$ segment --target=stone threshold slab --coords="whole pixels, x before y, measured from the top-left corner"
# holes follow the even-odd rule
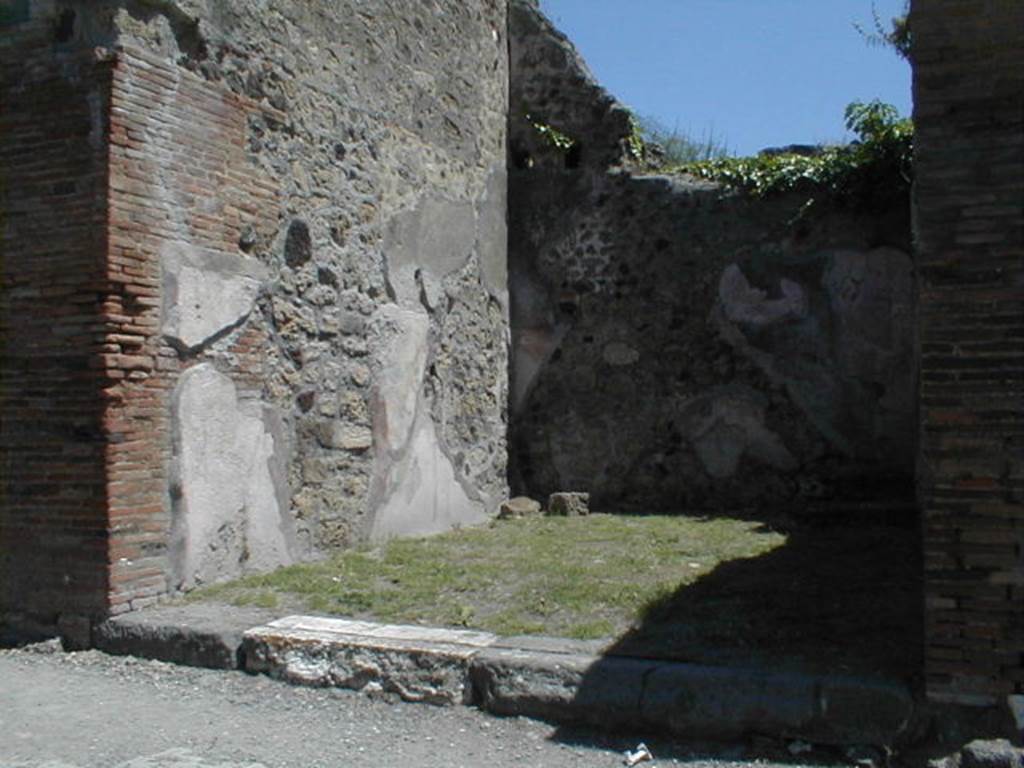
[[[540,717],[555,721],[654,729],[709,738],[734,738],[753,732],[830,744],[892,744],[909,731],[914,712],[913,700],[903,687],[891,683],[840,676],[722,667],[594,654],[592,645],[554,638],[502,638],[488,633],[315,617],[291,616],[245,632],[243,643],[246,669],[297,684],[392,692],[407,700],[443,704],[474,704],[495,714]]]
[[[495,643],[498,637],[489,633],[407,625],[396,625],[322,617],[290,616],[246,631],[243,636],[242,651],[246,671],[262,673],[293,683],[312,686],[349,688],[370,693],[382,691],[393,693],[408,701],[447,704],[470,703],[472,696],[469,673],[469,661],[478,651]]]
[[[436,644],[446,646],[463,646],[478,648],[490,646],[498,640],[497,636],[491,633],[469,630],[460,630],[413,625],[380,624],[375,622],[326,617],[293,615],[279,619],[260,627],[252,628],[251,632],[268,630],[320,636],[327,640],[341,638],[355,642],[393,642],[399,644]]]

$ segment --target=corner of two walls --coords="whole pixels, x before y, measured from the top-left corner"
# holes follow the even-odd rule
[[[597,508],[659,510],[764,509],[875,501],[912,503],[916,413],[913,332],[914,289],[909,230],[909,200],[874,217],[833,208],[802,219],[798,197],[756,201],[686,177],[644,175],[632,169],[629,114],[595,83],[572,46],[528,1],[512,3],[510,129],[510,276],[513,332],[511,464],[512,490],[540,497],[557,490],[588,490]],[[571,151],[554,145],[534,123],[553,127],[575,143]]]
[[[505,167],[507,92],[506,7],[500,0],[466,6],[454,0],[439,14],[410,3],[365,10],[318,3],[229,3],[39,2],[32,3],[29,14],[44,37],[60,27],[65,48],[102,51],[110,74],[104,223],[92,225],[104,238],[102,301],[96,310],[103,336],[96,355],[103,382],[91,400],[104,404],[95,429],[101,432],[103,515],[109,583],[105,609],[111,614],[142,607],[166,593],[319,556],[334,548],[372,539],[433,532],[488,519],[505,495],[508,323]]]
[[[454,1],[442,16],[394,12],[340,14],[315,4],[263,7],[236,0],[211,11],[200,3],[173,3],[159,11],[133,3],[59,4],[74,11],[70,42],[115,45],[111,91],[107,296],[102,309],[107,484],[111,514],[110,570],[114,611],[142,606],[160,593],[316,555],[338,545],[484,520],[506,493],[509,290],[514,351],[512,453],[517,485],[536,493],[588,484],[600,500],[656,507],[759,502],[835,492],[838,466],[852,459],[903,467],[913,377],[905,326],[909,257],[883,246],[905,245],[881,224],[835,214],[817,226],[790,229],[794,201],[757,204],[676,180],[624,172],[631,126],[627,112],[597,86],[569,42],[523,0],[506,7],[500,2],[469,9]],[[561,152],[540,139],[533,123],[549,125],[577,141],[574,153]],[[511,199],[511,277],[505,267],[506,185]],[[57,14],[56,4],[38,3],[37,12]]]

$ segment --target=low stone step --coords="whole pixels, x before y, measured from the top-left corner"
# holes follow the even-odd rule
[[[198,604],[164,606],[127,614],[110,619],[95,627],[92,632],[92,643],[95,648],[113,655],[128,655],[190,666],[220,669],[238,669],[241,665],[240,650],[244,631],[273,617],[271,611],[256,608]]]
[[[731,739],[754,733],[824,744],[859,744],[892,745],[908,734],[915,711],[913,699],[904,686],[886,681],[839,676],[713,666],[625,657],[531,651],[497,646],[479,650],[470,665],[479,707],[501,715],[521,715],[600,726],[639,727],[699,738]]]
[[[470,702],[472,694],[469,682],[468,661],[481,649],[491,645],[498,639],[490,633],[403,625],[392,625],[323,617],[291,616],[246,631],[243,638],[243,651],[247,671],[266,674],[295,684],[346,688],[368,692],[383,691],[398,694],[403,700],[444,705]]]
[[[561,723],[582,723],[610,727],[647,727],[642,710],[645,677],[658,667],[658,663],[636,659],[500,647],[483,649],[471,662],[471,674],[478,707],[499,715],[538,717]]]

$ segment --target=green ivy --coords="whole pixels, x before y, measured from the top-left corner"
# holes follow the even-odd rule
[[[845,126],[859,137],[849,145],[823,148],[820,153],[812,156],[793,154],[761,155],[750,157],[717,159],[681,165],[674,170],[721,183],[759,197],[801,190],[811,195],[811,202],[822,196],[853,207],[877,210],[908,194],[911,181],[913,129],[910,119],[901,119],[893,106],[877,101],[868,103],[852,102],[845,110]]]
[[[629,153],[634,160],[638,162],[642,161],[645,155],[645,143],[643,135],[643,128],[637,117],[630,112],[629,119],[630,134],[627,138],[627,144]]]
[[[576,141],[571,137],[548,124],[536,121],[527,114],[526,119],[544,140],[556,149],[563,152],[567,152],[575,145]]]

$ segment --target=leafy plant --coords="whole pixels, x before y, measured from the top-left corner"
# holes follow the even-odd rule
[[[567,152],[576,144],[576,140],[549,124],[534,120],[530,115],[526,115],[526,119],[546,142],[556,149],[563,152]]]
[[[646,153],[646,149],[642,126],[637,118],[634,114],[630,113],[629,117],[630,133],[627,139],[628,150],[632,158],[638,162],[643,160]]]
[[[909,0],[905,0],[903,12],[890,20],[889,25],[884,24],[879,16],[874,3],[872,3],[872,12],[874,32],[868,32],[859,23],[853,23],[855,27],[869,45],[881,46],[890,48],[902,58],[909,61],[911,56],[912,38],[910,16]]]
[[[913,137],[913,123],[907,118],[900,118],[898,111],[894,106],[875,100],[867,103],[855,102],[848,104],[844,112],[844,120],[846,128],[855,133],[863,144],[875,147],[897,146]]]
[[[738,158],[722,158],[682,164],[676,170],[721,183],[757,196],[799,191],[808,192],[811,202],[822,198],[859,208],[880,209],[899,197],[908,194],[911,180],[913,128],[911,120],[900,118],[894,107],[876,100],[868,103],[854,102],[847,106],[844,116],[847,128],[856,134],[857,140],[845,146],[824,147],[816,154],[780,153]]]

